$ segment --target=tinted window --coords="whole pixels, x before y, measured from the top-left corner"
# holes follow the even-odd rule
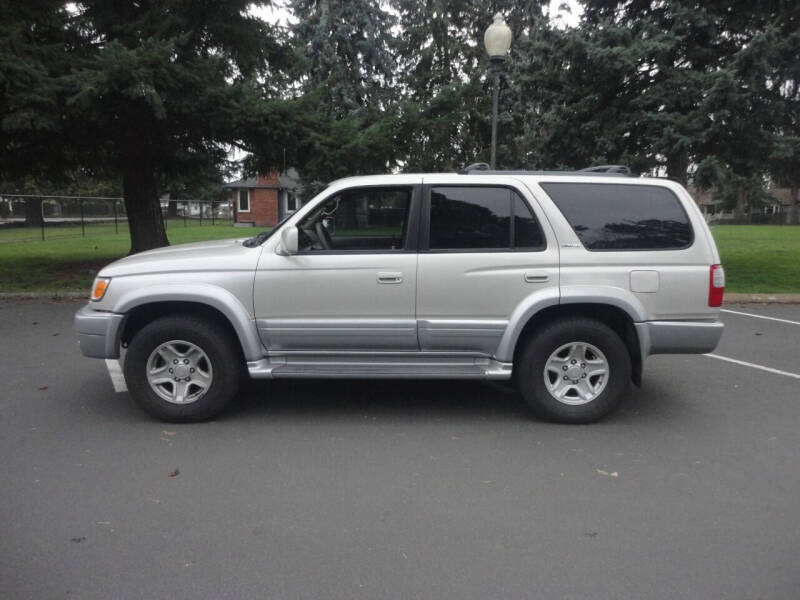
[[[514,247],[519,248],[540,249],[545,247],[543,235],[540,227],[530,209],[521,198],[517,194],[512,192],[514,199]]]
[[[303,232],[300,249],[311,250],[395,250],[404,248],[411,197],[411,188],[359,188],[345,191],[327,200],[299,225]]]
[[[643,250],[676,249],[687,247],[693,242],[693,233],[686,214],[677,198],[670,190],[655,186],[577,183],[543,183],[542,186],[567,219],[586,248],[590,250]]]
[[[509,249],[513,247],[536,248],[543,247],[541,230],[535,218],[523,200],[509,188],[471,186],[467,187],[434,187],[431,192],[430,223],[430,249]]]

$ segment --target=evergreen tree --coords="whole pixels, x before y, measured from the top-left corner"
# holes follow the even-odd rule
[[[697,3],[687,0],[619,2],[615,0],[584,0],[585,13],[581,29],[584,42],[607,35],[615,30],[628,33],[628,43],[615,49],[631,66],[618,82],[599,80],[598,86],[617,90],[610,113],[618,120],[620,136],[616,136],[618,155],[638,159],[640,167],[686,182],[689,171],[696,168],[695,180],[701,187],[709,187],[741,216],[747,204],[755,205],[762,201],[769,168],[767,157],[775,154],[781,99],[775,92],[776,81],[786,81],[784,70],[797,62],[789,57],[797,51],[798,3],[781,1],[756,3],[738,0]],[[601,43],[599,51],[614,49],[612,44]],[[791,124],[784,121],[784,131],[791,130]]]
[[[471,0],[417,2],[413,0],[396,0],[395,7],[399,14],[402,33],[399,54],[402,90],[405,101],[403,111],[406,128],[404,168],[409,171],[431,171],[454,170],[478,160],[488,160],[488,142],[490,99],[487,95],[490,83],[486,81],[488,60],[484,60],[483,33],[493,17],[486,4]]]
[[[304,194],[312,194],[330,180],[353,174],[382,173],[395,167],[398,159],[397,129],[398,125],[398,107],[395,96],[394,17],[375,0],[292,0],[289,5],[297,22],[290,27],[290,42],[297,58],[295,86],[290,97],[262,106],[261,123],[272,113],[283,114],[291,129],[278,131],[262,129],[255,146],[255,156],[248,161],[249,170],[264,169],[269,145],[279,144],[286,152],[287,162],[296,166],[306,182]]]
[[[394,77],[396,66],[392,52],[395,41],[391,32],[396,20],[375,0],[291,0],[289,5],[297,21],[290,29],[291,41],[301,59],[302,72],[300,83],[305,92],[320,90],[318,101],[323,107],[339,119],[354,112],[383,109],[392,100]]]
[[[69,17],[62,2],[45,0],[36,3],[0,1],[0,179],[6,188],[24,192],[64,183],[67,179],[67,172],[77,165],[69,144],[63,139],[61,114],[63,101],[60,91],[59,78],[65,68],[65,49],[70,39],[66,27]],[[26,224],[39,225],[42,219],[41,199],[30,198],[26,202]]]
[[[220,169],[227,157],[228,144],[242,144],[248,133],[242,129],[244,111],[263,93],[253,82],[268,69],[279,69],[286,59],[283,49],[273,43],[275,32],[247,12],[250,2],[241,0],[219,2],[187,3],[180,0],[140,1],[87,0],[67,6],[64,2],[4,3],[4,26],[17,36],[0,47],[4,78],[3,103],[12,108],[13,121],[3,123],[3,172],[22,170],[7,155],[18,147],[43,171],[60,172],[72,164],[83,164],[108,173],[120,173],[131,235],[131,252],[168,244],[158,202],[159,182]],[[30,74],[22,79],[12,69]],[[35,135],[20,142],[26,132]]]

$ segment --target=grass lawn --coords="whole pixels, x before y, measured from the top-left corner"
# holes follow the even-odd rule
[[[130,250],[126,224],[120,223],[120,233],[115,234],[113,224],[87,224],[85,239],[81,237],[80,227],[62,227],[48,229],[46,234],[53,237],[43,242],[34,240],[38,232],[30,230],[0,230],[0,292],[17,292],[87,291],[97,271],[106,264],[125,255]],[[727,276],[727,291],[745,293],[800,293],[800,227],[778,226],[730,226],[713,226],[712,231],[718,245]],[[259,229],[234,228],[230,223],[211,225],[206,220],[201,227],[197,221],[187,221],[187,226],[179,219],[169,222],[167,230],[171,244],[254,235]]]
[[[712,231],[720,252],[727,279],[726,291],[734,293],[800,293],[800,226],[739,225],[713,226]]]
[[[86,238],[81,237],[81,227],[55,227],[46,229],[46,241],[37,240],[38,230],[17,228],[8,230],[0,230],[0,292],[59,292],[88,291],[95,274],[105,265],[126,255],[130,249],[130,241],[126,223],[119,223],[119,233],[114,233],[114,224],[92,224],[86,226]],[[197,221],[187,220],[185,228],[182,219],[168,221],[167,232],[171,244],[239,237],[249,237],[262,230],[258,228],[234,228],[230,222],[213,225],[204,220],[202,227]]]

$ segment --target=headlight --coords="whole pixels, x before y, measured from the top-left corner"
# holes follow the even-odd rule
[[[110,283],[111,279],[102,277],[97,277],[94,281],[92,288],[90,300],[93,301],[98,301],[102,299]]]

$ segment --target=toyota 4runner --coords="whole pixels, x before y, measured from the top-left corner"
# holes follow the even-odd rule
[[[149,413],[167,421],[197,421],[217,415],[236,397],[243,371],[253,378],[464,378],[513,381],[525,402],[542,417],[559,422],[580,423],[595,421],[613,409],[631,381],[640,385],[644,361],[652,353],[707,353],[716,348],[724,327],[718,319],[725,278],[714,240],[695,202],[680,184],[666,180],[601,174],[474,171],[462,174],[364,176],[338,180],[273,230],[248,239],[179,245],[128,256],[103,268],[94,283],[90,301],[74,317],[81,351],[88,357],[117,358],[125,347],[124,374],[132,397]]]

